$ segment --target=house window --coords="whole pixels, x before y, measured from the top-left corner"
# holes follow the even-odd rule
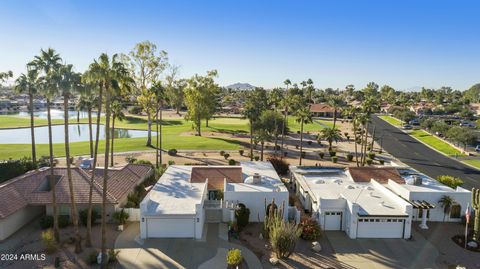
[[[461,216],[461,206],[458,204],[454,204],[451,206],[450,213],[450,218],[460,218]]]

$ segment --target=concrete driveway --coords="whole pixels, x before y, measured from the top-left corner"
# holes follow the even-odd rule
[[[355,268],[375,269],[386,268],[438,268],[436,263],[439,253],[435,247],[421,236],[414,236],[414,240],[410,241],[401,239],[350,239],[344,232],[336,231],[328,231],[326,234],[335,252],[335,255],[338,260]]]
[[[139,223],[132,223],[127,228],[117,239],[115,244],[115,248],[120,251],[118,258],[120,264],[125,268],[198,268],[203,269],[226,268],[226,254],[229,248],[239,248],[245,260],[250,268],[261,268],[261,264],[257,257],[249,250],[241,246],[226,241],[226,226],[223,224],[205,224],[206,234],[202,240],[168,238],[170,239],[148,239],[143,241],[139,239]]]

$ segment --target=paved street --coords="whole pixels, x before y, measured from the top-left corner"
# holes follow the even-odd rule
[[[376,137],[380,138],[383,134],[383,147],[386,151],[406,164],[431,177],[435,178],[440,175],[451,175],[461,178],[465,182],[463,187],[469,189],[473,187],[480,188],[480,173],[479,171],[454,160],[439,153],[429,148],[390,124],[373,115],[372,122],[376,127]]]

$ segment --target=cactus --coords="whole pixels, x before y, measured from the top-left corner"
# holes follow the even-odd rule
[[[480,189],[477,189],[473,188],[472,191],[472,207],[474,210],[474,223],[473,240],[477,242],[480,238],[480,193]]]
[[[265,212],[264,223],[264,238],[268,239],[269,237],[269,233],[274,222],[277,218],[283,220],[284,209],[285,205],[284,201],[279,209],[275,203],[275,199],[273,197],[271,203],[267,204],[266,198],[265,197],[264,204],[265,204],[264,208]]]

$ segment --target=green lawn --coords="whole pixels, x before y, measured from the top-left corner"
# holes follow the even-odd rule
[[[382,115],[378,117],[386,121],[392,125],[397,126],[395,127],[401,126],[403,122],[400,120],[394,117],[386,115]]]
[[[453,147],[452,146],[441,139],[435,136],[434,136],[423,130],[415,130],[411,132],[410,131],[410,135],[418,139],[426,144],[447,155],[452,156],[465,156],[460,151]]]
[[[163,120],[163,138],[164,144],[163,148],[168,149],[174,148],[179,149],[190,149],[233,150],[242,147],[240,141],[219,136],[217,137],[213,136],[207,137],[190,135],[193,131],[191,122],[186,121],[182,118],[167,118]],[[206,132],[235,134],[242,133],[248,134],[249,128],[248,122],[246,119],[234,118],[218,118],[209,121],[209,128],[203,120],[201,131]],[[31,148],[30,144],[2,144],[0,147],[0,153],[1,159],[16,158],[31,155]],[[145,146],[146,138],[124,138],[115,140],[115,152],[139,151],[153,149]],[[140,116],[128,116],[126,120],[116,122],[116,128],[120,128],[142,130],[147,130],[147,121],[146,117]],[[7,116],[2,115],[0,118],[0,129],[5,128],[29,127],[29,117]],[[89,154],[89,146],[88,142],[75,142],[70,144],[72,155]],[[48,144],[37,144],[37,156],[48,155]],[[293,117],[288,118],[290,131],[295,132],[300,129],[300,124],[296,122]],[[320,124],[316,123],[304,125],[304,131],[317,131],[323,128]],[[55,156],[59,157],[64,155],[64,143],[54,145]],[[47,124],[47,120],[35,119],[36,126],[43,126]],[[53,124],[61,124],[64,120],[54,120]],[[322,121],[326,125],[331,126],[332,122]],[[87,123],[87,119],[81,119],[80,123]],[[100,152],[102,152],[103,143],[100,143]],[[76,123],[76,120],[70,120],[71,123]],[[156,125],[152,125],[153,131]],[[151,140],[155,141],[154,136]]]
[[[471,165],[475,167],[480,169],[480,160],[476,159],[477,160],[464,160],[463,162]]]

